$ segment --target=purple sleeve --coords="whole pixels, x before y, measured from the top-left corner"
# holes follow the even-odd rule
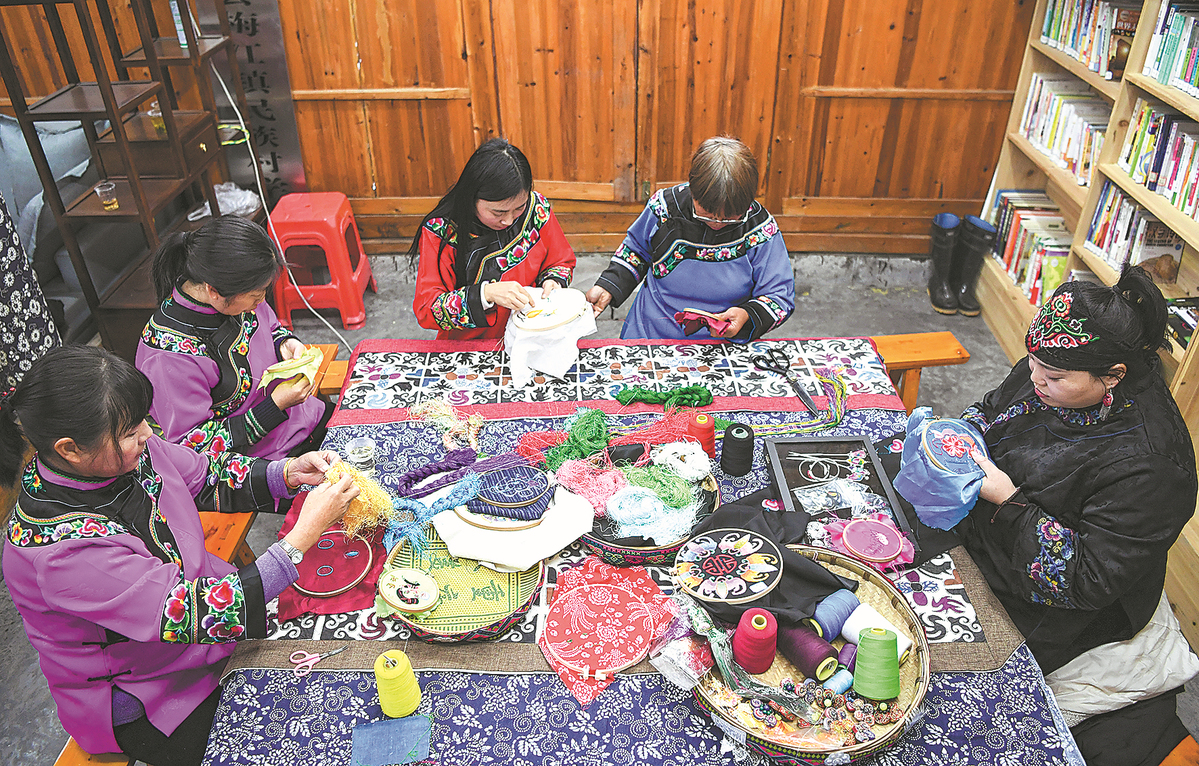
[[[139,350],[137,368],[149,378],[155,391],[150,413],[162,431],[164,440],[180,444],[196,426],[210,419],[212,402],[211,390],[219,381],[219,371],[215,362],[207,357],[196,357],[142,346]]]
[[[267,468],[267,479],[268,485],[271,495],[275,498],[288,498],[293,497],[297,494],[298,490],[294,491],[287,487],[284,471],[287,460],[277,460],[270,463]]]
[[[274,599],[288,587],[298,579],[298,572],[295,566],[276,542],[257,558],[256,563],[263,590],[264,601],[268,602]]]
[[[790,259],[781,233],[776,233],[748,254],[751,262],[753,282],[751,299],[740,306],[751,316],[733,342],[745,342],[755,340],[782,324],[793,313],[795,302],[794,275]]]

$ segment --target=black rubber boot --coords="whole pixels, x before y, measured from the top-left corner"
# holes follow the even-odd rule
[[[955,244],[959,234],[959,217],[950,213],[941,213],[933,217],[931,237],[928,292],[932,306],[938,313],[950,315],[957,313],[958,307],[956,293],[950,280]]]
[[[976,316],[981,312],[981,308],[975,296],[975,287],[985,259],[991,254],[997,231],[994,226],[982,219],[972,215],[966,216],[960,227],[954,252],[950,281],[955,293],[958,310],[964,316]]]

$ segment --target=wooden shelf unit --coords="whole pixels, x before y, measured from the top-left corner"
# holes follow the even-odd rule
[[[1123,80],[1106,81],[1066,54],[1040,42],[1041,26],[1048,0],[1038,0],[1009,120],[1007,134],[983,214],[987,215],[997,189],[1042,189],[1060,207],[1073,236],[1068,268],[1087,268],[1109,285],[1118,280],[1117,270],[1085,247],[1087,231],[1107,179],[1179,234],[1185,244],[1176,285],[1160,285],[1166,297],[1199,296],[1199,223],[1171,206],[1160,196],[1135,182],[1116,164],[1137,98],[1148,96],[1199,122],[1199,99],[1141,74],[1155,23],[1164,0],[1145,0]],[[1078,187],[1071,177],[1018,132],[1033,73],[1067,71],[1113,103],[1112,115],[1093,182],[1089,187]],[[977,293],[982,307],[982,315],[1011,362],[1025,356],[1024,337],[1037,308],[1028,301],[997,260],[989,259],[980,277]],[[1170,553],[1166,592],[1191,646],[1199,648],[1199,515],[1191,521]],[[1192,342],[1186,350],[1173,342],[1160,352],[1163,373],[1199,450],[1199,342]]]

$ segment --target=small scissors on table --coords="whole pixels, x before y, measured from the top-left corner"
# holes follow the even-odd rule
[[[321,660],[344,651],[348,646],[348,644],[339,648],[323,654],[315,654],[300,650],[292,653],[289,658],[292,663],[296,665],[294,669],[294,674],[296,678],[301,678],[307,675],[312,671],[314,666]]]
[[[770,348],[766,354],[754,356],[751,360],[757,370],[775,373],[784,376],[790,384],[798,397],[809,411],[814,414],[820,412],[811,397],[804,389],[798,377],[791,369],[791,361],[786,353],[778,348]]]

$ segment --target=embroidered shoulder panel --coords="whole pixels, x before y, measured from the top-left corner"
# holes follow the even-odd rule
[[[477,282],[484,273],[487,262],[493,260],[501,275],[523,262],[533,247],[540,242],[542,227],[550,220],[551,208],[546,198],[539,193],[533,191],[531,207],[521,233],[510,243],[499,251],[484,256],[478,268],[475,278]]]
[[[466,288],[459,289],[442,293],[434,298],[430,307],[431,314],[440,328],[448,330],[471,328],[475,326],[471,318],[466,299]]]
[[[156,313],[149,321],[143,331],[141,339],[147,347],[195,357],[207,357],[207,349],[205,344],[200,338],[163,325],[158,322],[160,316]]]
[[[666,189],[661,189],[653,194],[647,204],[647,205],[660,221],[665,221],[669,216],[668,206],[665,197]]]
[[[1068,563],[1075,555],[1077,533],[1047,516],[1041,516],[1036,523],[1036,533],[1040,548],[1036,558],[1027,566],[1027,573],[1035,587],[1031,594],[1031,600],[1035,603],[1064,608],[1073,608],[1073,604],[1068,595],[1071,584],[1067,572]]]
[[[232,573],[222,578],[209,577],[188,581],[181,580],[171,591],[162,610],[161,633],[162,641],[178,643],[209,644],[222,643],[237,640],[245,633],[246,607],[243,585],[237,573]]]
[[[997,416],[993,422],[987,424],[981,412],[971,406],[962,417],[977,425],[984,433],[990,429],[1020,416],[1038,412],[1051,412],[1064,423],[1080,427],[1088,427],[1106,422],[1100,415],[1100,406],[1084,409],[1077,409],[1050,407],[1034,397],[1016,402]],[[1134,400],[1126,399],[1114,407],[1108,417],[1115,413],[1132,406]],[[972,410],[976,412],[977,422],[967,416]]]
[[[448,219],[442,218],[433,218],[425,222],[424,227],[439,238],[445,239],[450,231],[450,223]]]
[[[678,264],[687,259],[715,262],[728,262],[743,256],[752,249],[760,246],[779,233],[779,228],[773,216],[767,215],[766,219],[739,239],[715,246],[705,245],[678,240],[670,245],[664,254],[654,262],[652,271],[655,277],[660,278],[667,276]]]
[[[130,533],[125,527],[103,515],[85,510],[74,509],[48,518],[36,518],[27,514],[19,502],[10,519],[7,532],[10,542],[17,547],[41,547],[65,540],[100,538]],[[34,501],[44,500],[47,486],[42,480],[36,468],[37,460],[31,460],[25,468],[21,478],[22,491]]]

